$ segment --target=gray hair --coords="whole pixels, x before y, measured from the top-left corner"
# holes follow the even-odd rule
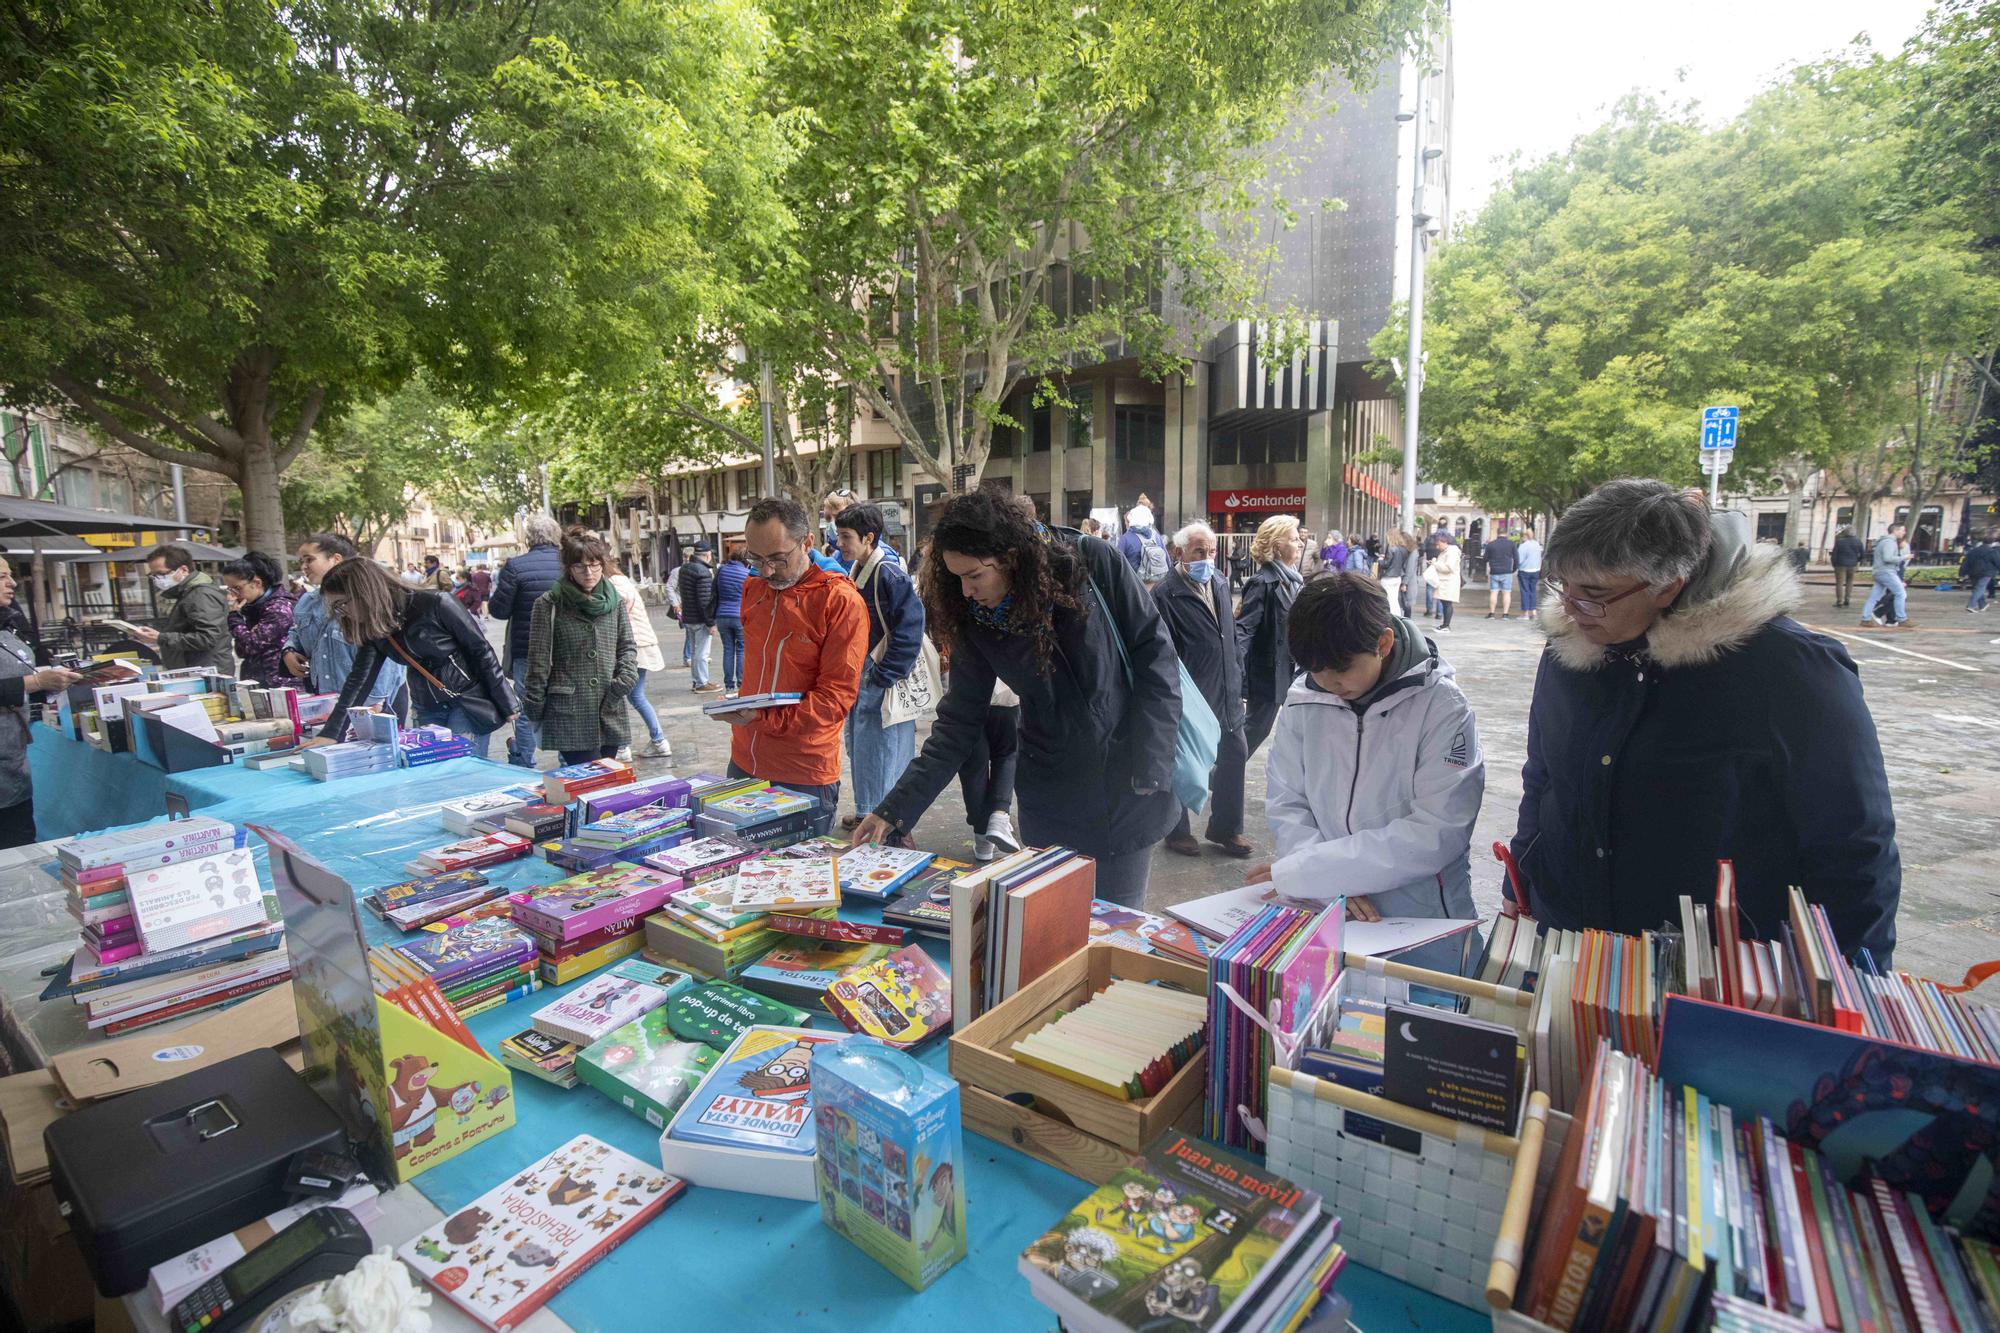
[[[562,537],[562,528],[551,516],[540,513],[526,515],[522,521],[521,528],[523,541],[527,546],[558,545]]]
[[[746,530],[751,525],[777,520],[781,522],[787,534],[794,538],[805,538],[811,531],[811,522],[803,506],[789,497],[765,497],[757,501],[750,510],[746,519]]]
[[[1198,536],[1204,536],[1212,540],[1216,539],[1216,534],[1210,525],[1200,520],[1188,524],[1174,534],[1172,538],[1172,544],[1179,548],[1185,549],[1189,541]]]
[[[1711,542],[1710,511],[1702,495],[1654,479],[1622,479],[1606,482],[1564,512],[1545,546],[1543,576],[1560,581],[1595,581],[1605,575],[1639,578],[1655,590],[1693,575],[1707,556]]]
[[[1127,525],[1133,527],[1152,527],[1155,521],[1153,512],[1145,506],[1136,506],[1127,512],[1126,519]]]

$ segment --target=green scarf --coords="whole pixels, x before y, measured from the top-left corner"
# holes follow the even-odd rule
[[[559,579],[552,590],[556,609],[573,613],[592,619],[598,618],[620,607],[619,594],[608,577],[602,578],[593,591],[587,593],[566,576]]]

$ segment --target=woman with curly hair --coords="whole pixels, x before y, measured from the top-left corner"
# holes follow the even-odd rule
[[[1153,848],[1175,824],[1180,808],[1170,789],[1180,712],[1178,665],[1167,629],[1132,569],[1112,545],[1077,533],[1043,530],[1004,494],[985,491],[950,498],[937,511],[922,580],[927,627],[952,664],[949,684],[926,744],[893,790],[854,831],[855,842],[888,841],[906,834],[979,745],[996,679],[1005,683],[1021,700],[1017,786],[1023,838],[1032,846],[1067,845],[1096,859],[1096,897],[1131,906],[1143,900]]]

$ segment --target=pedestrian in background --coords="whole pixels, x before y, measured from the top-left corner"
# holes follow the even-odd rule
[[[1518,547],[1504,532],[1485,544],[1484,553],[1488,567],[1489,608],[1485,618],[1511,619],[1511,601],[1518,570]]]
[[[1438,553],[1428,570],[1436,596],[1439,615],[1438,633],[1449,632],[1455,607],[1461,592],[1463,553],[1450,532],[1441,528],[1438,533]]]
[[[504,562],[486,610],[491,618],[508,622],[505,650],[508,674],[517,697],[525,686],[531,617],[535,603],[555,585],[562,573],[559,546],[563,531],[553,518],[541,513],[527,516],[520,527],[524,551]],[[533,721],[517,715],[508,744],[508,763],[525,768],[536,768],[537,735]]]
[[[721,692],[722,687],[711,683],[709,677],[709,644],[718,609],[718,601],[714,575],[708,564],[713,552],[707,540],[698,540],[693,547],[690,559],[682,565],[678,577],[684,638],[684,656],[692,673],[692,691],[699,693]]]
[[[1841,608],[1849,606],[1857,568],[1864,550],[1864,545],[1848,524],[1841,524],[1838,529],[1830,550],[1830,561],[1834,574],[1835,598],[1834,607]]]
[[[1517,548],[1517,559],[1520,589],[1520,604],[1524,617],[1531,621],[1539,621],[1539,595],[1543,554],[1542,544],[1537,540],[1532,530],[1526,530]]]
[[[155,548],[146,559],[148,574],[161,601],[168,604],[167,622],[159,629],[142,628],[133,633],[134,640],[155,649],[166,668],[208,667],[233,678],[236,667],[228,619],[230,608],[228,595],[216,578],[194,569],[193,555],[184,546],[169,544]]]
[[[1410,575],[1416,545],[1415,540],[1405,529],[1395,529],[1386,538],[1379,577],[1391,616],[1403,616],[1408,614],[1408,599],[1406,585]]]
[[[225,563],[220,572],[232,609],[227,619],[239,663],[239,677],[252,680],[267,688],[288,683],[282,660],[283,648],[292,626],[294,603],[285,590],[283,572],[276,560],[261,551],[247,551],[242,558]]]
[[[1441,518],[1436,527],[1426,529],[1419,543],[1418,556],[1412,571],[1424,587],[1425,615],[1434,621],[1437,617],[1437,606],[1435,590],[1435,580],[1431,573],[1430,567],[1437,557],[1440,546],[1440,536],[1447,530]]]
[[[627,699],[646,727],[650,739],[642,753],[645,757],[671,759],[672,752],[658,717],[645,692],[649,674],[665,669],[665,661],[658,638],[638,587],[624,571],[616,555],[606,555],[605,566],[607,580],[617,592],[630,627],[635,651],[636,676]],[[622,748],[616,757],[629,760],[633,755],[629,744]]]
[[[59,667],[37,667],[33,649],[10,629],[0,629],[0,848],[22,847],[37,840],[27,748],[34,738],[29,705],[31,695],[66,689],[81,679],[79,673]],[[13,608],[17,585],[9,560],[0,556],[0,611]]]
[[[1966,579],[1970,593],[1966,609],[1968,613],[1984,612],[1990,604],[1989,594],[1997,576],[2000,576],[2000,542],[1993,531],[1987,531],[1981,540],[1976,540],[1969,545],[1960,567],[1960,577]]]
[[[565,534],[560,548],[565,574],[534,606],[531,619],[528,674],[521,710],[536,724],[543,744],[556,750],[565,765],[612,757],[630,741],[626,705],[638,672],[635,639],[618,591],[607,575],[608,545],[594,532],[575,526]]]
[[[1253,847],[1243,835],[1245,770],[1248,758],[1243,705],[1243,684],[1230,595],[1213,564],[1219,540],[1208,524],[1195,522],[1175,533],[1176,568],[1152,588],[1152,600],[1166,624],[1181,661],[1222,727],[1216,761],[1210,772],[1211,803],[1204,838],[1231,856],[1248,857]],[[1201,848],[1192,833],[1189,812],[1183,807],[1177,827],[1165,838],[1167,849],[1183,856],[1200,856]]]
[[[1142,496],[1141,502],[1126,514],[1127,529],[1119,538],[1117,549],[1145,586],[1150,587],[1168,573],[1171,561],[1164,543],[1155,528],[1153,511]]]
[[[842,820],[842,828],[850,831],[876,806],[901,777],[915,755],[915,719],[884,725],[883,708],[886,694],[923,665],[924,606],[904,568],[886,560],[881,543],[883,528],[880,511],[872,504],[849,505],[835,520],[840,554],[868,611],[868,649],[857,699],[845,722],[845,737],[856,812]]]
[[[1346,566],[1347,546],[1342,533],[1336,529],[1328,533],[1326,541],[1320,551],[1322,569],[1337,572],[1344,571]]]
[[[1907,548],[1904,542],[1905,524],[1895,523],[1874,543],[1871,591],[1864,604],[1860,625],[1880,627],[1886,623],[1900,628],[1908,628],[1905,584],[1903,571],[1908,559]],[[1889,603],[1890,621],[1884,622],[1877,617],[1876,609],[1886,596]]]
[[[1253,755],[1269,733],[1295,674],[1286,639],[1288,617],[1303,579],[1295,566],[1301,552],[1298,520],[1284,514],[1264,520],[1251,544],[1251,559],[1257,568],[1246,582],[1235,622],[1246,700],[1246,752]]]
[[[739,691],[741,681],[744,643],[742,617],[742,601],[744,585],[750,571],[743,560],[744,544],[739,540],[725,543],[725,559],[715,572],[716,606],[716,630],[721,642],[724,691],[733,698]]]
[[[1355,542],[1349,545],[1341,568],[1342,572],[1365,574],[1372,577],[1374,566],[1373,558],[1367,546],[1358,537]]]

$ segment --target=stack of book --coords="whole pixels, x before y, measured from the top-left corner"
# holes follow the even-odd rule
[[[1341,1220],[1324,1209],[1319,1195],[1208,1143],[1170,1132],[1091,1192],[1020,1256],[1018,1267],[1036,1300],[1055,1313],[1072,1333],[1136,1333],[1140,1330],[1276,1330],[1297,1328],[1330,1288],[1346,1262],[1338,1240]]]
[[[794,938],[772,927],[770,908],[746,908],[737,906],[738,876],[731,873],[672,891],[657,913],[646,920],[648,953],[711,977],[737,981],[747,967],[776,947]],[[832,920],[837,910],[829,905],[785,913]]]
[[[582,1048],[573,1042],[550,1036],[530,1027],[503,1040],[499,1049],[499,1059],[509,1067],[561,1088],[574,1088],[580,1080],[575,1065]]]
[[[635,862],[652,853],[671,849],[687,839],[691,815],[686,808],[649,805],[616,812],[577,827],[573,836],[544,847],[543,854],[552,864],[582,870],[602,868],[616,862]]]
[[[952,1012],[963,1026],[1088,943],[1096,863],[1069,848],[1023,850],[961,874],[952,884],[951,956]]]
[[[308,748],[301,753],[306,773],[318,780],[326,781],[372,772],[395,770],[400,761],[399,729],[394,718],[386,713],[355,711],[348,714],[348,732],[350,739],[335,744]]]
[[[471,744],[467,739],[442,726],[427,724],[400,730],[398,744],[402,767],[417,767],[466,756],[471,753]]]
[[[480,869],[501,864],[527,855],[533,846],[528,839],[505,831],[476,835],[423,852],[404,865],[404,872],[420,878],[457,870]]]
[[[289,980],[290,964],[273,895],[270,906],[273,925],[262,931],[247,932],[160,955],[144,955],[94,969],[66,971],[42,996],[45,1000],[66,992],[83,1011],[87,1029],[103,1037],[116,1037],[177,1018],[231,1006]]]
[[[1327,909],[1314,910],[1269,903],[1215,950],[1209,960],[1209,1047],[1204,1134],[1230,1146],[1243,1146],[1252,1140],[1245,1116],[1263,1120],[1266,1095],[1266,1072],[1280,1055],[1273,1030],[1289,1041],[1303,1041],[1333,991],[1342,961],[1341,936],[1344,901],[1336,898]],[[1232,989],[1243,1003],[1233,1002],[1222,987]]]
[[[912,881],[934,861],[934,853],[891,847],[881,844],[864,844],[838,853],[834,859],[840,890],[843,896],[884,903],[898,897]]]
[[[585,793],[572,808],[574,829],[617,813],[649,807],[692,809],[692,780],[670,776],[660,776]]]
[[[836,981],[861,966],[888,957],[894,950],[888,944],[799,939],[779,944],[745,967],[738,978],[740,986],[805,1009],[819,1004]]]
[[[534,936],[541,978],[546,984],[563,984],[596,969],[636,954],[644,942],[643,917],[657,909],[680,883],[676,878],[644,867],[627,865],[578,875],[558,883],[515,893],[510,901],[513,921]]]
[[[486,792],[443,804],[440,808],[441,823],[446,831],[464,836],[504,830],[507,817],[527,806],[542,803],[543,795],[539,786],[518,785]]]
[[[642,864],[677,878],[690,887],[734,875],[738,866],[754,857],[755,850],[732,840],[713,838],[696,838],[671,849],[642,857]]]
[[[693,985],[693,978],[685,972],[629,958],[571,992],[537,1009],[532,1018],[532,1028],[548,1036],[583,1048],[664,1005],[672,995]]]
[[[703,800],[694,826],[700,837],[723,837],[759,847],[789,844],[817,834],[822,823],[818,797],[780,787],[766,788]]]
[[[582,795],[610,787],[628,785],[634,778],[629,764],[613,758],[602,758],[557,768],[543,774],[542,782],[545,801],[565,806]]]
[[[536,968],[537,948],[532,935],[506,920],[487,918],[396,944],[377,946],[368,953],[379,994],[427,978],[434,983],[458,1017],[465,1019],[540,989]]]
[[[1934,1198],[1897,1186],[1865,1160],[1853,1175],[1836,1170],[1832,1156],[1782,1132],[1775,1121],[1649,1071],[1644,1062],[1601,1041],[1585,1069],[1579,1111],[1564,1143],[1516,1294],[1517,1309],[1560,1330],[1617,1327],[1805,1330],[1992,1328],[2000,1311],[2000,1253],[1990,1235],[1945,1225],[1939,1218],[1964,1181],[1955,1175]]]
[[[882,910],[883,921],[942,938],[949,938],[951,926],[951,885],[959,875],[974,868],[973,864],[935,856],[929,865],[906,883],[900,895]]]
[[[1206,1006],[1201,996],[1127,979],[1116,979],[1105,989],[1036,1030],[1023,1035],[1011,1047],[1015,1059],[1123,1101],[1155,1096],[1205,1046]]]
[[[363,896],[360,903],[375,916],[405,933],[450,919],[505,899],[508,889],[491,883],[479,870],[460,870],[422,877],[387,886]]]
[[[1153,954],[1205,966],[1214,947],[1207,939],[1184,924],[1133,908],[1094,899],[1091,905],[1090,942],[1108,944],[1136,952]]]
[[[535,801],[519,807],[507,814],[502,821],[503,830],[546,846],[563,838],[568,831],[569,815],[567,807],[543,801],[538,793]]]

